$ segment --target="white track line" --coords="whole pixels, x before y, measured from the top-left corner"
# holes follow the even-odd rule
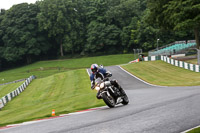
[[[119,68],[131,76],[141,81],[146,84],[151,86],[162,87],[169,87],[167,86],[160,86],[151,84],[141,79],[130,73],[124,69],[120,66],[118,65]]]
[[[52,117],[41,119],[30,121],[25,122],[17,124],[14,124],[8,125],[4,127],[0,127],[0,130],[3,130],[4,129],[16,127],[24,125],[28,125],[41,122],[46,121],[47,121],[57,118],[68,116],[77,115],[87,113],[92,112],[103,109],[107,108],[107,106],[101,106],[103,107],[99,107],[87,109],[79,111],[66,114],[62,114],[58,116]]]
[[[186,133],[192,130],[200,127],[200,125],[195,127],[182,132],[180,133]]]
[[[127,73],[133,77],[145,83],[146,84],[153,86],[157,86],[157,85],[155,85],[148,83],[141,79],[135,76],[124,69],[120,66],[118,64],[118,68],[119,66],[123,71]],[[200,127],[200,125],[195,127],[182,132],[180,133],[186,133],[192,130]],[[169,87],[167,86],[158,86],[159,87]],[[127,64],[122,64],[125,65]]]
[[[66,114],[59,115],[62,116],[66,116],[75,115],[87,113],[96,111],[102,109],[107,108],[107,106],[101,106],[103,107],[92,108],[80,111],[70,113]]]
[[[141,79],[130,73],[121,67],[122,66],[117,65],[119,68],[131,76],[141,81],[146,84],[151,86],[162,87],[169,87],[167,86],[160,86],[151,84]],[[90,75],[89,70],[87,68],[86,70],[87,72],[90,77]],[[124,65],[128,65],[126,64],[121,64]]]
[[[89,70],[87,68],[86,70],[87,72],[90,77],[90,75]]]

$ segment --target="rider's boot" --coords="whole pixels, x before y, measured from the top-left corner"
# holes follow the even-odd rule
[[[117,88],[118,88],[122,95],[124,95],[124,92],[122,88],[118,83],[117,80],[112,80],[111,83],[112,84]]]

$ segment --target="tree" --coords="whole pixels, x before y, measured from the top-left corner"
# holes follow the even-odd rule
[[[64,46],[64,51],[68,53],[70,52],[73,55],[82,52],[84,48],[84,44],[86,41],[86,23],[86,19],[85,12],[86,14],[85,4],[86,4],[84,0],[74,0],[70,6],[74,10],[67,15],[67,18],[71,26],[71,27],[65,35],[64,37],[63,48]]]
[[[31,63],[32,61],[33,56],[37,56],[41,54],[43,52],[47,51],[49,47],[47,44],[46,40],[43,35],[39,32],[37,24],[37,20],[36,17],[39,10],[38,6],[35,4],[31,4],[23,3],[14,6],[7,11],[6,12],[3,19],[1,23],[1,29],[3,30],[3,34],[2,39],[4,44],[3,51],[3,55],[2,55],[7,61],[16,62],[16,61],[24,59],[25,56],[27,63]]]
[[[87,45],[85,45],[85,51],[90,53],[94,53],[100,50],[102,50],[104,45],[105,45],[104,43],[104,39],[106,26],[105,24],[94,21],[93,21],[88,25],[87,30],[88,34],[87,35]]]
[[[200,45],[199,39],[200,19],[200,1],[198,0],[150,0],[149,3],[149,7],[151,12],[149,18],[150,22],[153,23],[155,22],[159,24],[160,27],[167,29],[172,29],[176,31],[179,30],[193,30],[194,32],[195,38],[197,45],[198,50]]]
[[[3,53],[4,44],[2,39],[3,35],[3,30],[1,26],[1,23],[4,17],[6,11],[3,9],[1,9],[0,12],[0,69],[1,71],[2,66],[3,55],[2,57]]]
[[[104,53],[112,53],[114,50],[116,53],[118,46],[118,40],[120,32],[120,29],[118,28],[114,25],[108,25],[94,21],[92,21],[88,26],[88,32],[87,45],[85,47],[85,51],[90,53],[101,52],[99,51],[104,51]]]
[[[108,24],[110,25],[112,24],[116,26],[121,30],[120,33],[120,38],[118,38],[118,43],[120,43],[123,48],[123,52],[132,51],[133,48],[141,48],[142,45],[138,43],[138,40],[136,39],[137,35],[137,31],[136,33],[138,26],[137,28],[138,23],[142,17],[143,15],[143,13],[146,8],[146,0],[126,0],[122,1],[117,0],[117,1],[111,3],[113,3],[109,10],[106,13],[106,19]]]
[[[38,14],[39,26],[41,30],[45,30],[48,31],[48,36],[51,37],[55,38],[56,42],[60,45],[60,52],[61,56],[64,56],[63,47],[63,43],[64,43],[70,35],[70,33],[72,30],[72,15],[74,15],[76,11],[74,6],[72,5],[74,4],[72,0],[45,0],[41,2],[40,5],[41,12]],[[68,37],[66,37],[67,35]],[[68,43],[70,43],[69,41]]]
[[[143,3],[139,0],[123,0],[125,1],[121,1],[120,4],[113,7],[109,7],[111,8],[106,12],[106,17],[109,24],[114,24],[120,28],[121,29],[126,26],[130,25],[131,21],[132,23],[132,18],[138,18],[142,17],[143,10],[141,10],[142,6],[145,3]]]

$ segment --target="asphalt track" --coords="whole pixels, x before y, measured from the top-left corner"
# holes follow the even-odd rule
[[[111,109],[106,106],[91,112],[73,115],[66,116],[53,119],[46,120],[42,120],[35,123],[26,124],[10,128],[2,129],[1,128],[0,133],[179,133],[186,130],[194,127],[200,124],[200,86],[188,87],[159,87],[148,85],[131,76],[122,70],[117,66],[110,67],[105,68],[113,73],[113,78],[118,80],[121,85],[125,90],[129,98],[130,102],[127,106],[120,105]]]

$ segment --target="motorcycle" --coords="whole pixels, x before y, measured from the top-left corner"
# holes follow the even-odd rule
[[[125,92],[122,88],[120,90],[116,87],[113,86],[107,78],[106,80],[104,79],[102,80],[101,78],[97,78],[95,81],[95,84],[94,89],[98,91],[98,95],[100,99],[103,99],[107,106],[109,106],[111,108],[115,107],[115,105],[120,104],[120,103],[124,105],[126,105],[130,102],[129,101],[128,97]]]

